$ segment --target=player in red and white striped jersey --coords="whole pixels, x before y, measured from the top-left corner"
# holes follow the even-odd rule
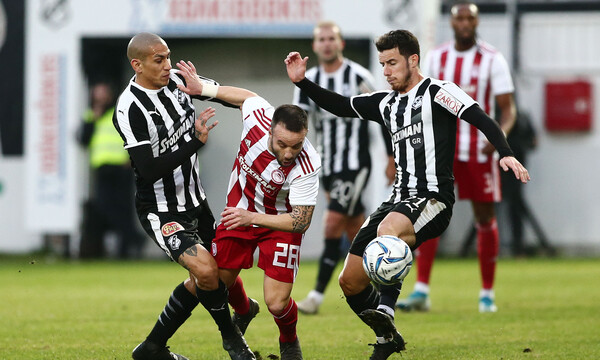
[[[494,118],[496,103],[500,111],[499,124],[506,135],[515,124],[516,112],[513,95],[514,88],[508,64],[500,52],[490,45],[477,38],[476,29],[479,21],[477,5],[469,2],[460,2],[451,7],[451,23],[455,36],[455,41],[446,43],[429,52],[423,64],[423,72],[426,76],[454,82],[475,100],[488,115]],[[458,120],[454,171],[459,199],[471,199],[477,229],[477,239],[482,285],[479,297],[479,311],[484,312],[494,312],[498,309],[495,304],[493,288],[497,255],[499,251],[499,236],[495,218],[494,203],[501,200],[498,154],[480,130],[465,122]],[[426,242],[420,248],[416,257],[417,265],[417,281],[414,292],[406,299],[400,301],[397,305],[402,310],[429,310],[429,279],[439,241],[439,237]]]
[[[247,297],[239,274],[241,270],[252,267],[254,251],[259,248],[258,266],[264,270],[264,296],[266,304],[280,330],[280,351],[282,360],[297,360],[303,358],[296,332],[298,307],[290,296],[298,269],[301,243],[305,232],[309,227],[317,199],[321,161],[317,152],[306,137],[308,130],[308,119],[305,111],[294,105],[281,105],[276,109],[263,98],[246,89],[204,83],[200,81],[192,64],[181,62],[178,65],[187,85],[178,88],[191,95],[208,96],[241,108],[243,127],[240,146],[235,159],[229,183],[226,206],[212,246],[212,251],[219,267],[219,275],[229,288],[229,302],[235,311],[234,321],[243,333],[258,310],[258,302]]]

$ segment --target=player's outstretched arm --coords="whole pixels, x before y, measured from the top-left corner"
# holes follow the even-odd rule
[[[179,73],[183,76],[186,82],[186,86],[178,85],[178,88],[182,91],[191,96],[204,96],[217,99],[236,106],[240,107],[246,99],[257,96],[257,94],[249,90],[241,88],[229,86],[221,86],[201,81],[197,74],[196,69],[192,62],[179,61],[176,65],[179,69]]]
[[[276,215],[262,214],[234,207],[226,207],[221,214],[221,221],[228,230],[238,228],[236,227],[254,225],[280,231],[299,233],[304,233],[310,225],[315,205],[293,205],[291,213],[288,213]]]

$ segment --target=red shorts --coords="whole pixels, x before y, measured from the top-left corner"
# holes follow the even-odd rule
[[[455,183],[458,189],[458,195],[459,199],[469,199],[473,201],[484,202],[497,202],[501,201],[500,168],[496,159],[491,159],[484,163],[470,162],[454,161],[454,167]]]
[[[295,281],[300,259],[300,250],[303,234],[279,231],[258,227],[241,227],[228,231],[221,223],[217,228],[215,237],[212,244],[212,253],[215,258],[219,268],[232,269],[247,269],[252,267],[255,248],[259,248],[258,266],[271,278],[282,282],[291,283]]]

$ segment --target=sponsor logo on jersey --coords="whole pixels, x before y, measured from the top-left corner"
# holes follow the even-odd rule
[[[238,155],[238,160],[240,164],[241,169],[245,171],[247,175],[253,178],[258,181],[261,185],[263,190],[267,193],[273,194],[278,188],[272,185],[264,179],[257,173],[246,163],[244,158],[242,155]]]
[[[165,224],[164,224],[161,229],[162,234],[165,238],[179,231],[184,230],[183,226],[176,222],[169,222]]]
[[[178,250],[181,244],[181,240],[179,239],[178,239],[177,235],[172,235],[167,241],[168,246],[172,249],[170,250]]]
[[[434,101],[439,104],[446,109],[451,113],[457,117],[459,112],[463,105],[460,101],[459,101],[453,96],[446,91],[440,88],[435,96]]]
[[[413,110],[416,110],[422,106],[422,104],[423,96],[421,95],[419,96],[417,96],[413,102],[412,107]]]
[[[193,126],[193,121],[191,120],[192,116],[188,116],[185,120],[183,120],[180,127],[176,130],[167,138],[163,139],[160,143],[160,149],[159,153],[164,153],[168,149],[169,149],[178,142],[182,135],[188,132]]]
[[[395,133],[393,134],[392,138],[392,142],[395,143],[405,140],[406,138],[413,137],[416,135],[420,135],[422,134],[422,130],[423,124],[421,120],[420,122],[414,123],[411,124],[399,130]]]
[[[285,176],[282,170],[280,169],[275,169],[271,174],[272,181],[276,184],[280,185],[284,183],[285,179]]]

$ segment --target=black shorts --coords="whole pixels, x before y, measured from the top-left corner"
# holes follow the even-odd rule
[[[176,262],[181,254],[186,250],[194,245],[199,244],[205,247],[210,253],[212,241],[215,237],[216,223],[213,215],[206,200],[203,200],[199,207],[188,211],[177,213],[170,213],[151,211],[138,211],[138,216],[143,227],[146,232],[154,241],[172,260]]]
[[[440,236],[449,224],[452,214],[452,206],[443,201],[437,193],[428,193],[409,197],[395,204],[387,202],[382,203],[376,211],[370,215],[365,223],[356,236],[351,245],[349,252],[355,255],[362,257],[364,250],[370,241],[377,237],[377,229],[382,220],[391,212],[398,212],[407,216],[413,224],[416,236],[416,243],[412,250],[416,249],[421,244],[427,240]]]
[[[334,211],[350,216],[355,216],[364,212],[365,208],[362,199],[362,193],[370,175],[370,168],[364,168],[357,171],[351,170],[347,170],[343,172],[328,175],[322,177],[321,181],[325,189],[329,195],[329,200],[328,209]]]

